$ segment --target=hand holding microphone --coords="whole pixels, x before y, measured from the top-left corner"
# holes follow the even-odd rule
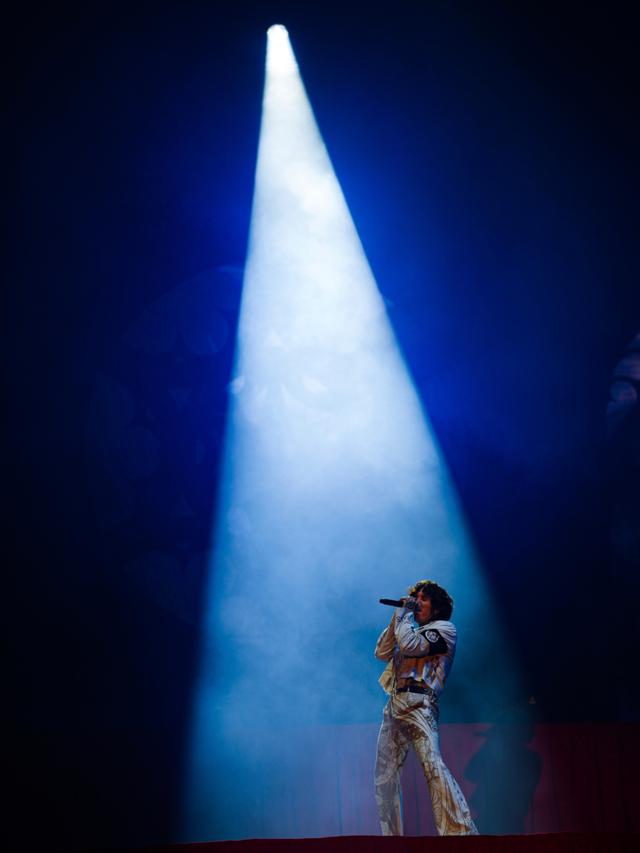
[[[410,596],[404,597],[398,600],[382,598],[378,601],[382,604],[398,608],[404,608],[413,611],[417,610],[419,606],[419,602],[415,597]]]

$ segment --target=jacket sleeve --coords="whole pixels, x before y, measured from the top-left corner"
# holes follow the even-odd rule
[[[450,644],[439,629],[434,629],[422,631],[415,631],[413,625],[412,614],[407,612],[396,616],[395,638],[400,651],[404,655],[408,657],[417,657],[434,655],[447,653]]]
[[[395,630],[395,635],[397,644],[401,653],[409,657],[416,657],[428,655],[430,650],[430,643],[420,634],[415,632],[413,626],[412,613],[405,611],[401,611],[395,618],[396,625]]]
[[[374,654],[376,658],[387,661],[391,660],[396,642],[395,631],[395,613],[388,626],[381,634],[377,641]]]

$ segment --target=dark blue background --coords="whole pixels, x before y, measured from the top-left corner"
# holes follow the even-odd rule
[[[375,13],[365,4],[264,4],[163,4],[32,7],[12,30],[13,82],[7,135],[16,142],[8,223],[12,252],[4,304],[9,436],[5,451],[10,557],[8,719],[15,748],[10,771],[20,802],[15,831],[23,837],[49,835],[69,843],[165,840],[172,832],[198,628],[198,603],[209,539],[242,267],[246,247],[260,112],[266,27],[277,21],[287,24],[315,113],[403,350],[454,475],[481,557],[542,720],[637,719],[635,610],[638,590],[638,409],[606,442],[605,417],[612,371],[640,327],[638,232],[639,146],[635,37],[623,3],[598,12],[573,3],[401,3]],[[205,337],[199,318],[214,310],[222,325],[213,346]]]

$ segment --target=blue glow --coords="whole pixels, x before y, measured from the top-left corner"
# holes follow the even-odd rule
[[[251,824],[248,804],[282,781],[275,759],[279,741],[301,739],[300,766],[285,771],[303,776],[302,762],[309,757],[306,726],[332,721],[373,721],[380,717],[385,698],[376,682],[380,667],[373,659],[373,643],[390,614],[377,604],[380,595],[400,596],[417,578],[432,577],[448,588],[456,601],[455,619],[470,645],[476,620],[486,618],[490,605],[447,469],[393,335],[383,303],[306,96],[286,30],[278,26],[269,30],[262,120],[250,234],[222,478],[214,534],[214,553],[204,610],[202,655],[194,702],[194,716],[185,806],[187,837],[204,839],[288,834],[265,817],[258,827]],[[299,835],[323,834],[322,826],[299,826]],[[498,629],[483,625],[482,643]],[[477,641],[467,655],[478,654],[484,646]],[[358,794],[370,800],[369,789]]]

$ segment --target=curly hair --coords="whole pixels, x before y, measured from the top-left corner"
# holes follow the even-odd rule
[[[454,603],[451,597],[444,588],[438,585],[435,581],[424,579],[416,582],[408,591],[410,596],[415,597],[421,591],[429,597],[434,614],[436,618],[447,620],[451,618]]]

